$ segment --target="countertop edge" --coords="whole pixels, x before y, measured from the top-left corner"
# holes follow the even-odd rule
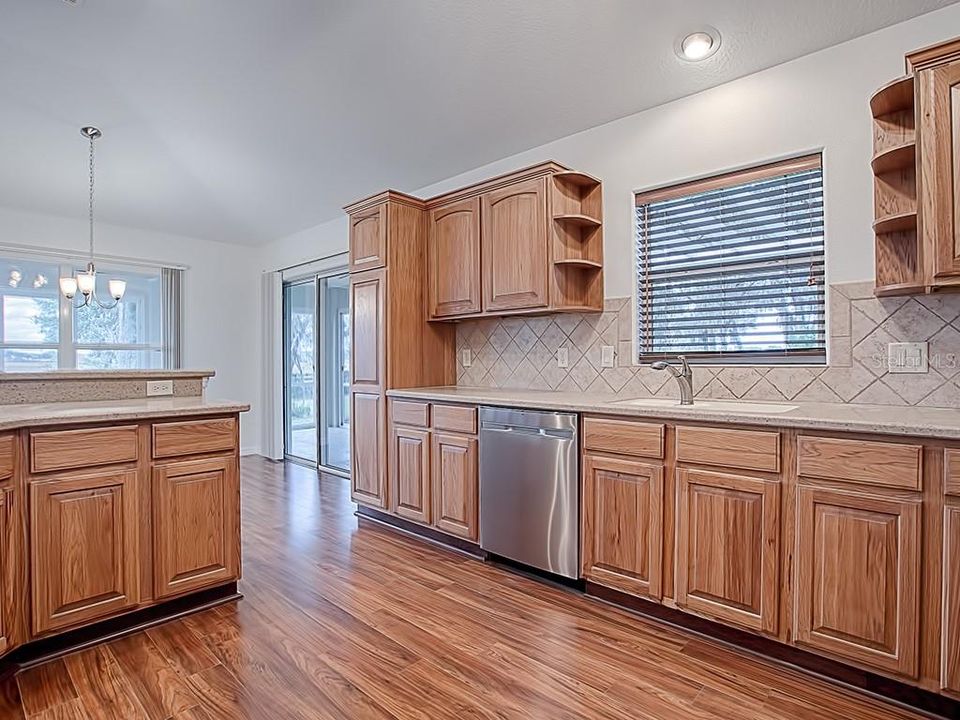
[[[188,369],[158,369],[156,370],[56,370],[37,372],[0,372],[0,383],[10,382],[37,381],[88,381],[121,380],[210,378],[215,376],[215,370],[203,369],[192,370]]]
[[[6,431],[29,427],[136,420],[225,414],[246,412],[250,410],[250,404],[230,401],[208,401],[196,406],[172,407],[133,407],[125,408],[121,406],[98,408],[79,408],[75,406],[68,408],[45,408],[34,416],[9,419],[2,419],[2,407],[0,407],[0,430]],[[23,409],[36,406],[13,405],[8,407]],[[56,406],[57,402],[44,405]]]

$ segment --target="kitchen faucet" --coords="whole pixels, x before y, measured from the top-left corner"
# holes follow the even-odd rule
[[[668,370],[678,382],[680,393],[680,405],[693,405],[693,377],[692,370],[684,355],[678,355],[678,359],[681,365],[680,369],[666,361],[656,361],[651,364],[651,368],[655,370]]]

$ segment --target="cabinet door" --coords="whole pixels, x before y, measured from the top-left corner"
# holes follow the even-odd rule
[[[854,661],[915,678],[918,667],[917,643],[918,639],[920,536],[920,502],[895,499],[802,486],[798,490],[796,568],[796,640],[800,644]]]
[[[398,516],[422,523],[429,523],[431,514],[430,472],[430,431],[401,427],[394,427],[391,440],[389,465],[392,479],[391,496],[391,508]]]
[[[0,588],[0,655],[10,650],[10,626],[12,618],[10,617],[12,608],[8,606],[8,597],[7,586],[9,575],[8,571],[11,560],[9,553],[10,507],[11,490],[0,490],[0,576],[3,580],[3,584]]]
[[[152,472],[153,558],[155,596],[160,599],[235,580],[239,573],[239,477],[236,457],[231,456],[192,461],[183,461],[154,467]]]
[[[350,275],[351,384],[354,389],[381,389],[385,381],[384,374],[385,349],[384,336],[386,319],[384,309],[386,270],[375,270]]]
[[[431,462],[434,524],[438,529],[473,541],[477,540],[478,518],[478,490],[477,439],[472,437],[435,433],[433,437]]]
[[[434,208],[429,215],[428,252],[428,313],[432,319],[481,312],[480,269],[480,201],[477,197]]]
[[[33,632],[39,634],[80,624],[120,612],[137,604],[139,600],[138,571],[139,563],[136,470],[86,475],[30,485],[31,514],[30,531]]]
[[[546,180],[541,178],[513,184],[507,187],[486,193],[482,197],[481,249],[483,268],[483,311],[493,311],[543,307],[548,304],[547,275],[549,257],[546,217]]]
[[[920,77],[922,111],[920,115],[921,209],[927,253],[932,254],[934,285],[943,280],[948,284],[960,283],[960,193],[957,189],[960,185],[960,60],[952,63],[922,71]]]
[[[388,204],[384,203],[373,208],[350,215],[349,268],[351,272],[357,272],[382,267],[386,264],[387,233],[388,223]]]
[[[629,461],[611,459],[584,454],[582,505],[582,569],[584,578],[625,592],[657,598],[661,598],[662,532],[663,508],[663,466]]]
[[[681,468],[677,471],[679,486],[677,574],[677,603],[682,607],[754,630],[774,634],[778,628],[779,558],[779,482],[749,477]]]
[[[352,482],[352,499],[359,504],[385,509],[387,505],[386,483],[385,479],[386,465],[384,454],[385,445],[383,396],[379,393],[355,392],[351,394]]]
[[[941,688],[960,694],[960,505],[947,505],[944,509],[943,592],[943,616],[941,670]]]

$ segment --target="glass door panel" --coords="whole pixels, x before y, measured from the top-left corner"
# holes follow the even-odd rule
[[[317,463],[317,396],[315,359],[316,355],[315,335],[317,300],[316,284],[314,279],[306,282],[286,285],[283,293],[284,345],[284,446],[286,455],[313,463]]]
[[[349,472],[350,464],[349,369],[350,365],[349,324],[349,279],[347,274],[320,278],[318,308],[322,337],[319,357],[322,370],[320,448],[320,465]]]

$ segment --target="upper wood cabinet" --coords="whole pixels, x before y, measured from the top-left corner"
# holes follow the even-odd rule
[[[386,264],[388,221],[388,205],[385,201],[375,206],[350,215],[349,262],[349,268],[352,273],[382,267]]]
[[[480,198],[473,197],[432,208],[429,212],[428,237],[427,303],[429,317],[434,318],[444,318],[481,312],[481,284],[480,251],[481,245]]]
[[[548,249],[546,227],[546,179],[539,178],[509,185],[481,195],[481,248],[483,271],[483,309],[488,312],[540,308],[548,306]]]
[[[139,602],[138,572],[139,568],[137,493],[137,472],[132,470],[81,475],[30,485],[30,524],[32,607],[33,632],[37,635],[80,624],[133,607]]]
[[[384,350],[386,320],[385,315],[386,270],[380,269],[350,275],[351,349],[351,384],[354,389],[381,389],[385,384],[384,372],[385,355]]]

